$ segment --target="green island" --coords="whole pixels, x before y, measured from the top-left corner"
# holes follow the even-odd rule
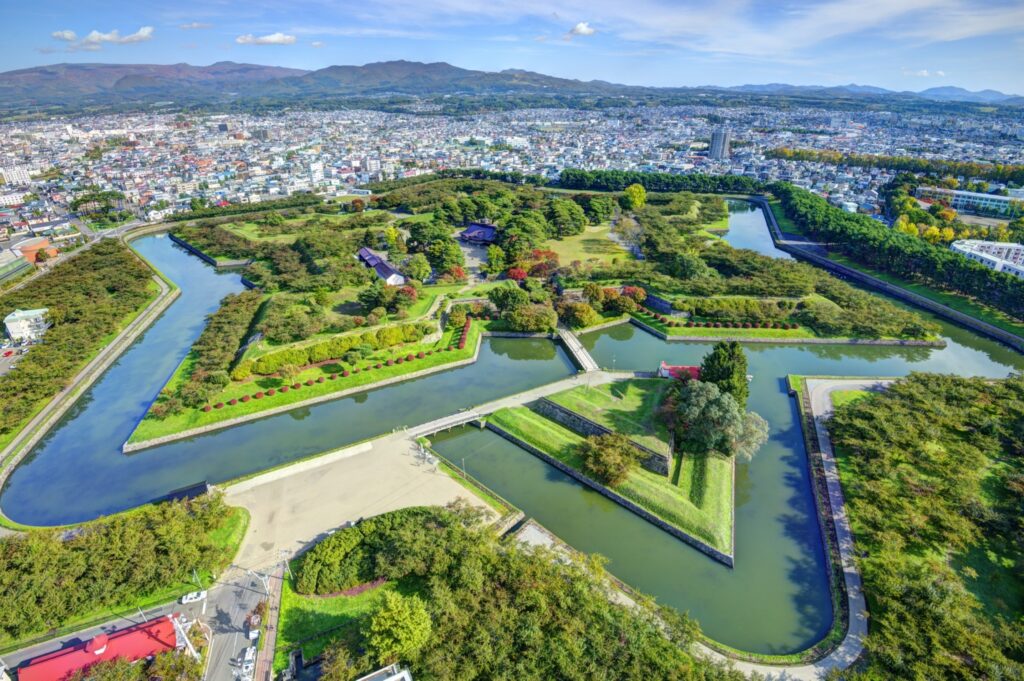
[[[416,678],[483,677],[497,670],[515,669],[518,676],[533,678],[620,678],[639,675],[651,678],[698,678],[726,681],[746,678],[743,674],[687,653],[699,630],[693,620],[638,597],[626,608],[608,598],[613,585],[597,560],[556,554],[553,550],[500,541],[475,512],[461,505],[447,508],[409,508],[372,518],[323,540],[291,565],[293,575],[283,589],[275,670],[285,669],[292,651],[301,651],[305,660],[321,656],[326,678],[354,677],[400,657]]]
[[[1024,379],[1019,375],[997,381],[932,374],[913,374],[890,384],[883,392],[840,395],[828,427],[835,449],[872,621],[866,643],[868,658],[851,678],[999,678],[1005,670],[1019,670],[1021,624],[1024,620],[1024,537],[1019,517],[1024,495]]]

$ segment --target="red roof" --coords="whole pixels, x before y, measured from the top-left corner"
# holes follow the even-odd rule
[[[670,377],[678,379],[682,379],[684,376],[694,380],[700,380],[700,366],[668,365],[662,360],[659,370],[659,375],[665,377]]]
[[[109,634],[101,634],[90,640],[36,658],[17,670],[19,681],[58,681],[68,678],[75,672],[101,661],[125,658],[131,661],[139,660],[176,648],[177,638],[170,615],[162,617]]]

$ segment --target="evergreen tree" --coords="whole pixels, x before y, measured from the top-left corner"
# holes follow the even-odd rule
[[[701,367],[701,381],[713,383],[721,390],[733,396],[737,403],[742,409],[746,409],[749,393],[749,387],[747,377],[748,370],[746,356],[739,343],[735,341],[723,341],[716,344],[712,351],[704,357]]]

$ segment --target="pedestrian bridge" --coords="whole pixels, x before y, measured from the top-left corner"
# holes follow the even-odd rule
[[[577,336],[568,329],[564,328],[558,328],[558,334],[567,350],[571,354],[578,365],[586,372],[592,372],[600,370],[599,366],[579,340]]]

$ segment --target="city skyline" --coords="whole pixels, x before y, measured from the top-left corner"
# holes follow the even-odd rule
[[[395,59],[447,62],[464,68],[494,71],[515,67],[580,80],[598,79],[632,85],[689,86],[783,82],[798,85],[839,85],[851,83],[914,91],[939,86],[956,86],[974,90],[992,88],[1011,94],[1023,93],[1024,6],[1010,2],[979,4],[960,0],[898,0],[894,2],[797,2],[786,6],[738,0],[708,8],[689,3],[649,1],[623,8],[613,2],[567,2],[555,7],[537,2],[495,2],[483,7],[460,0],[431,3],[429,9],[401,0],[374,0],[342,9],[321,2],[283,3],[267,1],[236,7],[230,3],[180,4],[172,8],[151,8],[117,2],[91,3],[87,9],[64,1],[20,6],[8,11],[9,47],[0,63],[2,71],[62,62],[207,64],[226,60],[315,70],[335,64],[358,64]]]

